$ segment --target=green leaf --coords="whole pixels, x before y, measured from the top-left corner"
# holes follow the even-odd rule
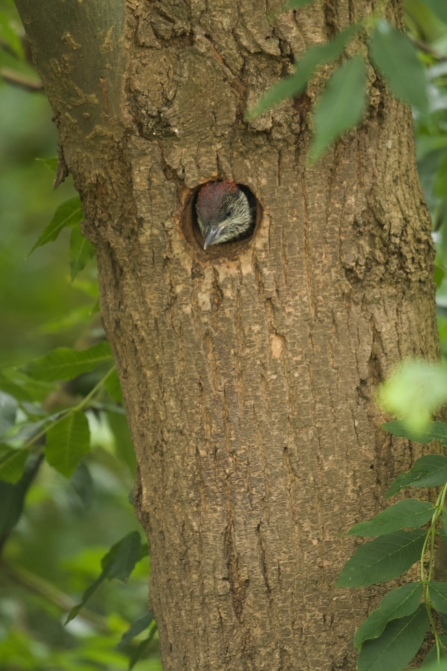
[[[17,32],[14,28],[9,16],[2,12],[0,12],[0,36],[5,43],[11,48],[17,58],[24,60],[24,55],[23,48],[21,43],[20,38]]]
[[[441,163],[437,172],[435,180],[434,189],[434,194],[440,198],[444,198],[447,197],[447,156]]]
[[[429,584],[429,589],[430,599],[433,606],[438,612],[447,613],[447,584],[443,582],[431,581]]]
[[[26,460],[29,454],[28,450],[23,448],[21,449],[12,449],[7,446],[0,445],[2,452],[0,459],[0,480],[10,483],[15,484],[22,476]]]
[[[96,580],[86,589],[83,595],[81,602],[75,606],[70,610],[66,620],[65,625],[75,618],[81,609],[98,588],[102,584],[106,578],[108,573],[108,567],[103,569],[103,570]]]
[[[43,419],[36,422],[26,423],[18,425],[14,428],[18,429],[15,433],[11,433],[8,437],[4,438],[4,442],[13,445],[14,447],[23,446],[23,443],[27,442],[34,438],[43,428],[48,423],[57,418],[57,415],[53,416],[48,416]]]
[[[364,642],[369,639],[377,639],[383,632],[387,623],[390,621],[410,615],[415,612],[421,601],[423,590],[423,586],[421,582],[413,582],[393,590],[384,596],[380,604],[378,609],[373,611],[362,625],[358,629],[354,637],[354,645],[358,651],[360,650]]]
[[[131,439],[126,417],[125,415],[119,415],[109,412],[107,415],[108,422],[113,433],[117,456],[128,466],[133,476],[135,476],[136,468],[136,458],[134,448]]]
[[[308,82],[318,67],[334,60],[341,56],[347,43],[351,40],[360,29],[361,25],[353,24],[337,35],[332,41],[313,47],[306,51],[297,64],[295,73],[292,75],[283,79],[267,91],[260,100],[246,115],[246,119],[250,120],[255,118],[284,100],[292,96],[296,96],[303,92]]]
[[[86,324],[91,322],[91,317],[92,311],[90,305],[84,305],[60,316],[43,323],[37,329],[40,334],[56,333],[73,328],[73,326],[77,326],[82,323]]]
[[[289,1],[285,3],[284,7],[284,11],[287,11],[303,7],[313,1],[314,0],[287,0]]]
[[[314,0],[287,0],[280,8],[271,12],[267,13],[267,19],[272,20],[283,14],[293,10],[298,9],[305,6]]]
[[[409,471],[398,476],[394,481],[386,493],[386,497],[389,498],[395,495],[404,487],[412,486],[415,487],[433,487],[447,483],[447,457],[439,455],[427,455],[417,460],[413,466]]]
[[[36,161],[43,163],[52,173],[56,173],[58,162],[58,157],[52,157],[48,158],[36,158]]]
[[[136,650],[132,654],[129,662],[128,671],[132,671],[137,662],[141,659],[145,652],[150,642],[154,636],[157,630],[155,623],[152,626],[150,631],[146,639],[139,644]]]
[[[447,135],[437,135],[435,136],[422,136],[417,139],[417,156],[418,160],[420,160],[430,153],[438,149],[443,148],[447,146]]]
[[[73,226],[79,223],[83,218],[82,207],[79,197],[75,197],[63,203],[57,208],[52,220],[44,230],[31,250],[30,254],[37,248],[57,239],[62,229],[69,226]]]
[[[440,441],[442,445],[447,446],[447,423],[438,421],[430,422],[423,431],[416,431],[407,427],[407,424],[401,420],[395,420],[382,424],[383,429],[396,436],[406,438],[410,440],[424,444],[434,441]]]
[[[123,635],[117,646],[116,646],[118,650],[124,648],[131,640],[137,636],[146,629],[147,629],[154,619],[152,613],[148,612],[146,614],[139,618],[135,620],[129,628]]]
[[[94,370],[97,366],[106,362],[112,362],[112,357],[109,345],[105,340],[88,349],[80,351],[67,348],[59,348],[52,351],[43,358],[32,361],[20,370],[30,377],[39,380],[51,381],[72,379],[80,374]]]
[[[392,414],[399,416],[404,420],[406,427],[416,433],[421,433],[427,430],[430,423],[432,413],[436,411],[447,399],[447,369],[445,365],[418,360],[404,362],[397,367],[379,390],[379,401],[383,408]]]
[[[108,393],[110,397],[118,403],[123,404],[123,398],[122,394],[121,387],[118,375],[116,368],[110,375],[107,379],[105,385]]]
[[[421,667],[425,671],[447,671],[447,653],[441,645],[440,657],[441,657],[440,663],[438,666],[437,657],[437,649],[435,644],[427,654]],[[447,636],[442,634],[439,638],[443,645],[447,647]]]
[[[422,0],[423,4],[424,4],[443,22],[447,23],[447,5],[445,0]]]
[[[18,405],[16,400],[9,394],[4,392],[0,392],[0,437],[7,433],[10,428],[15,424]]]
[[[381,582],[385,582],[399,576],[406,571],[419,559],[426,534],[424,530],[405,531],[401,530],[378,538],[368,543],[361,545],[344,566],[336,584],[340,587],[360,587],[372,585]]]
[[[124,582],[128,580],[137,562],[140,561],[141,547],[141,541],[139,533],[137,531],[133,531],[123,538],[119,545],[118,549],[109,571],[110,578],[114,578]]]
[[[405,527],[419,528],[428,522],[432,517],[436,510],[430,502],[416,499],[405,499],[383,511],[369,521],[360,523],[355,525],[349,530],[348,535],[365,536],[378,536],[396,531]]]
[[[70,247],[69,256],[71,272],[71,279],[73,280],[83,269],[90,260],[94,257],[95,253],[92,243],[84,237],[79,227],[75,225],[72,229],[70,240]]]
[[[30,454],[22,476],[16,484],[12,484],[8,482],[0,481],[0,537],[14,528],[20,519],[22,513],[25,497],[29,487],[34,477],[40,462],[40,458]]]
[[[94,493],[94,485],[92,477],[88,468],[84,463],[80,462],[77,466],[76,469],[70,478],[70,484],[82,503],[85,510],[89,510],[92,504]]]
[[[75,411],[68,414],[54,426],[48,430],[46,441],[45,453],[48,463],[67,478],[71,476],[83,455],[89,452],[90,448],[90,432],[88,422],[85,414],[81,411]]]
[[[417,57],[415,49],[407,36],[382,19],[377,22],[370,44],[370,52],[374,65],[385,78],[395,96],[424,113],[428,112],[427,84],[424,69]]]
[[[140,558],[141,550],[141,542],[140,537],[137,531],[133,531],[115,544],[110,549],[101,560],[101,565],[102,571],[98,577],[85,591],[80,603],[75,606],[70,610],[65,624],[68,624],[78,614],[81,609],[102,583],[108,576],[123,580],[127,580],[135,565]],[[138,558],[135,559],[137,549],[138,547]]]
[[[315,133],[313,142],[310,149],[310,159],[315,162],[324,152],[332,142],[361,121],[365,110],[366,100],[366,68],[363,58],[359,56],[355,56],[344,63],[330,78],[315,108]]]
[[[20,401],[32,401],[32,396],[23,385],[16,382],[12,380],[8,377],[2,373],[0,373],[0,390],[5,392],[12,396],[16,399]]]
[[[358,671],[402,671],[413,658],[418,651],[422,644],[429,625],[428,615],[424,604],[421,604],[414,613],[406,617],[394,620],[388,623],[382,635],[378,639],[364,641],[358,660]]]

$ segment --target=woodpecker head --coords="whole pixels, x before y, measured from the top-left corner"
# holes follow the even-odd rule
[[[246,194],[239,188],[235,182],[223,181],[219,182],[211,182],[203,186],[199,192],[196,207],[198,222],[203,238],[205,251],[209,246],[228,241],[234,241],[246,236],[253,230],[255,222],[255,210],[250,204]]]

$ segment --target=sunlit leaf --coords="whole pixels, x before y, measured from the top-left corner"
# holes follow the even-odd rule
[[[73,280],[83,269],[90,260],[94,257],[95,253],[92,243],[82,235],[79,225],[72,228],[70,240],[69,260],[71,272],[71,279]]]
[[[430,502],[417,499],[405,499],[381,512],[369,521],[359,523],[353,526],[348,533],[349,535],[364,536],[378,536],[394,532],[405,527],[419,528],[428,522],[436,511],[436,509]]]
[[[422,644],[429,625],[428,615],[425,605],[421,604],[414,613],[406,617],[394,620],[388,623],[383,633],[379,638],[365,641],[362,647],[357,663],[358,671],[402,671],[413,658],[418,651]]]
[[[7,446],[0,445],[0,480],[14,484],[21,478],[27,457],[28,457],[29,453],[27,449],[12,449]]]
[[[366,67],[362,57],[356,56],[343,64],[331,77],[315,108],[315,135],[310,151],[310,158],[314,161],[320,157],[332,142],[345,132],[359,123],[363,116],[366,103]]]
[[[410,471],[399,475],[394,481],[386,493],[388,499],[398,493],[402,488],[410,486],[417,487],[433,487],[447,483],[447,457],[440,455],[427,455],[418,459],[414,464]]]
[[[83,218],[82,207],[79,197],[75,197],[61,204],[57,209],[51,221],[44,230],[31,250],[30,254],[37,248],[57,239],[62,229],[69,226],[73,226],[79,223]]]
[[[344,566],[336,585],[342,587],[359,587],[372,585],[381,582],[385,582],[399,576],[406,571],[419,559],[426,534],[426,531],[417,529],[413,531],[399,531],[382,536],[360,546],[355,553]]]
[[[428,112],[428,101],[425,71],[417,57],[415,49],[408,37],[402,32],[393,27],[389,22],[382,19],[377,22],[370,44],[370,53],[374,64],[387,81],[394,95],[424,113]]]
[[[112,362],[112,357],[109,345],[105,340],[88,349],[79,351],[67,348],[59,348],[52,351],[44,357],[31,362],[21,369],[25,374],[34,379],[47,381],[72,379],[80,374],[94,370],[99,365],[108,362]]]
[[[404,421],[407,428],[415,432],[422,432],[426,430],[432,415],[447,399],[447,369],[444,365],[423,361],[406,361],[398,366],[384,384],[380,387],[378,399],[383,408],[390,413],[401,417]]]
[[[247,113],[246,117],[248,120],[253,119],[291,96],[296,96],[303,92],[308,82],[318,67],[328,63],[336,59],[341,56],[347,43],[351,40],[360,29],[359,25],[353,24],[337,35],[332,41],[313,47],[306,51],[296,64],[296,70],[294,74],[283,79],[267,91],[256,105]]]
[[[85,414],[81,411],[71,412],[50,429],[47,433],[45,453],[48,463],[67,478],[71,476],[83,455],[89,452],[90,448],[90,434],[89,425]]]
[[[373,611],[362,625],[358,629],[354,637],[354,644],[358,651],[361,649],[362,645],[366,640],[378,638],[383,632],[387,623],[395,619],[406,617],[416,611],[420,604],[423,590],[423,586],[421,582],[413,582],[393,590],[384,596],[380,604],[378,609]]]

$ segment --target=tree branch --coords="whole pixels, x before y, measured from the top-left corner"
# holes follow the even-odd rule
[[[6,67],[2,67],[0,70],[0,74],[4,81],[11,85],[19,87],[32,92],[38,92],[43,91],[43,87],[42,83],[40,79],[35,79]]]

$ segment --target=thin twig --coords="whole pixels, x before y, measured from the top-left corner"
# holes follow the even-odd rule
[[[4,81],[14,86],[16,86],[32,92],[36,92],[43,91],[43,87],[42,83],[39,79],[35,79],[6,67],[2,67],[0,70],[0,74]]]

